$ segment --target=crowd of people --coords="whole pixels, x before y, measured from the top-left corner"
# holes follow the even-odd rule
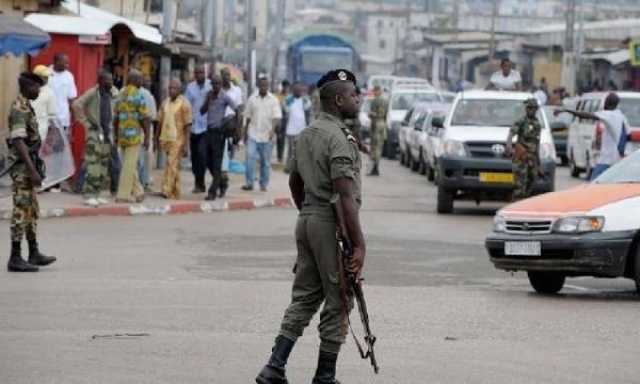
[[[315,109],[307,87],[283,81],[278,92],[271,93],[271,81],[263,75],[257,79],[257,90],[249,97],[225,66],[219,73],[202,65],[195,68],[192,81],[185,85],[176,77],[170,80],[166,99],[158,102],[151,91],[152,79],[133,68],[128,74],[126,84],[120,89],[115,88],[113,74],[104,69],[99,72],[96,85],[79,96],[73,74],[69,70],[69,58],[64,54],[56,54],[50,67],[39,65],[33,71],[44,83],[38,98],[33,102],[41,137],[46,138],[54,120],[60,125],[66,140],[71,140],[71,129],[74,118],[84,127],[84,154],[74,178],[47,189],[56,193],[61,186],[83,195],[85,204],[94,207],[110,203],[108,191],[117,203],[141,203],[148,193],[156,193],[168,199],[182,199],[180,172],[183,158],[189,157],[193,176],[193,194],[205,194],[204,199],[210,201],[224,197],[229,187],[229,166],[239,147],[244,146],[246,156],[244,160],[245,178],[242,190],[253,191],[256,179],[262,192],[268,190],[274,146],[278,162],[285,164],[289,162],[295,137],[309,124]],[[161,154],[159,164],[164,168],[159,192],[152,189],[152,154]],[[208,171],[212,182],[207,186],[205,180]]]

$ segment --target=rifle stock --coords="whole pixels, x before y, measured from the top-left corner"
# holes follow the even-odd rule
[[[364,343],[367,348],[366,352],[357,338],[349,321],[349,327],[359,352],[362,359],[369,359],[376,375],[379,371],[379,369],[375,355],[374,346],[376,339],[371,330],[369,322],[369,316],[362,286],[362,279],[357,279],[355,274],[345,270],[344,275],[347,281],[347,294],[355,298],[364,330]],[[331,200],[331,204],[336,218],[336,237],[339,253],[339,265],[343,265],[349,261],[353,255],[353,247],[348,233],[342,205],[339,195],[335,195]]]

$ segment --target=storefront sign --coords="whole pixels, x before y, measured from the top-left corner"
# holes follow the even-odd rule
[[[111,34],[112,33],[108,33],[103,35],[80,35],[78,39],[80,44],[95,45],[109,45],[112,43]]]

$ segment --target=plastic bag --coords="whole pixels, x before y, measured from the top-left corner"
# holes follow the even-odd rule
[[[75,172],[75,167],[69,143],[66,135],[61,125],[57,119],[50,119],[46,137],[43,139],[39,154],[45,165],[46,174],[42,184],[43,190],[55,185],[71,177]]]

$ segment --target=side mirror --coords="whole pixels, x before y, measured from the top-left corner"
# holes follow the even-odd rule
[[[433,127],[437,129],[441,129],[444,128],[444,119],[441,117],[434,117],[431,123]]]
[[[564,122],[560,121],[556,121],[550,124],[551,131],[553,132],[562,132],[567,130],[568,128],[567,124]]]

